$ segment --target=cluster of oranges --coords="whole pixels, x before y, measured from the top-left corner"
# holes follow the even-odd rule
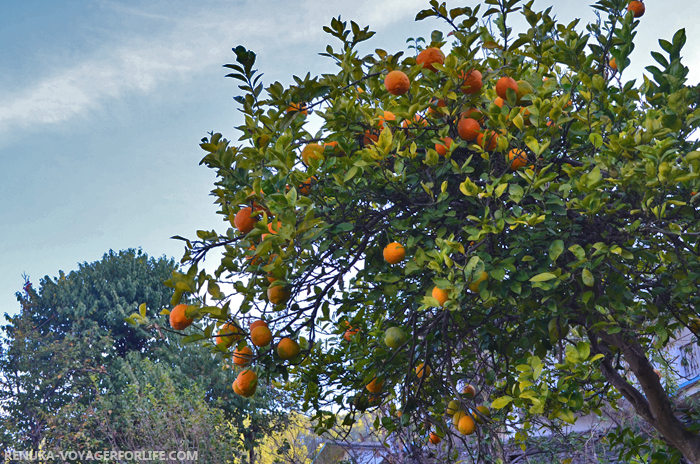
[[[462,112],[457,123],[457,133],[462,140],[469,142],[474,142],[487,151],[492,151],[496,149],[501,135],[496,131],[483,128],[484,118],[481,110],[476,108],[469,108]],[[519,100],[533,90],[529,83],[522,81],[518,82],[510,76],[502,76],[495,85],[495,91],[498,96],[494,102],[497,106],[502,107],[507,99],[508,88],[514,92]],[[408,77],[404,72],[397,70],[392,70],[385,77],[384,84],[387,91],[393,95],[402,95],[410,90],[411,83]],[[460,72],[460,91],[466,95],[473,95],[479,93],[484,86],[482,73],[475,69]],[[444,56],[438,48],[427,48],[420,53],[416,59],[417,64],[422,64],[424,70],[437,71],[434,65],[442,65],[444,61]],[[509,168],[514,171],[528,165],[528,155],[523,149],[514,148],[509,151],[508,156]],[[446,156],[455,141],[450,137],[443,137],[439,142],[435,143],[435,151],[442,156]],[[442,99],[438,99],[428,110],[428,114],[433,115],[439,114],[437,109],[446,107],[446,102]],[[384,111],[384,117],[380,117],[379,131],[383,128],[383,122],[389,120],[395,120],[394,114],[388,111]],[[368,133],[365,137],[365,145],[371,141],[377,142],[377,136]],[[520,110],[524,117],[530,116],[527,107]],[[416,115],[416,122],[427,123],[420,115]],[[408,127],[409,121],[403,121],[403,127]]]

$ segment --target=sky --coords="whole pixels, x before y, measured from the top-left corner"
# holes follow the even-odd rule
[[[211,130],[235,141],[239,135],[233,128],[243,122],[232,97],[239,94],[235,80],[225,78],[224,64],[236,61],[231,48],[241,44],[258,55],[257,66],[266,87],[276,80],[288,87],[294,75],[334,72],[334,63],[318,54],[337,41],[321,30],[334,16],[353,21],[378,33],[361,49],[366,54],[379,47],[392,53],[405,49],[407,37],[428,37],[433,29],[449,32],[446,24],[434,19],[414,22],[417,11],[428,7],[428,0],[281,1],[273,0],[113,0],[27,0],[0,2],[0,132],[0,312],[12,314],[20,310],[14,294],[22,288],[25,273],[36,286],[41,278],[77,269],[78,263],[98,261],[106,251],[141,247],[149,256],[181,258],[184,247],[170,236],[194,237],[197,230],[226,230],[209,193],[215,180],[214,172],[198,164],[204,154],[197,144]],[[698,84],[700,73],[700,23],[695,0],[647,0],[630,66],[622,80],[641,79],[645,66],[653,64],[649,51],[660,51],[657,38],[671,39],[676,30],[685,26],[689,41],[684,50],[684,64],[690,68],[689,84]],[[565,24],[579,17],[585,23],[594,19],[589,3],[572,0],[535,0],[535,10],[552,5],[556,18]],[[448,3],[448,7],[477,5],[475,0]]]

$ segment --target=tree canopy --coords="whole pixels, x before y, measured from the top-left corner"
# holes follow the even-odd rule
[[[434,0],[415,19],[437,18],[450,32],[412,41],[411,54],[381,50],[364,56],[358,51],[373,34],[368,28],[336,19],[323,29],[340,42],[320,53],[337,64],[337,73],[300,77],[288,88],[276,81],[265,88],[252,51],[235,47],[236,63],[226,66],[244,94],[235,97],[245,118],[236,146],[217,132],[202,139],[203,163],[219,176],[212,191],[228,229],[197,232],[197,239],[184,239],[186,272],[173,274],[174,304],[183,296],[196,298],[185,313],[205,326],[187,341],[204,340],[214,352],[232,353],[212,340],[225,322],[248,332],[247,321],[262,317],[272,330],[273,342],[255,348],[252,371],[287,389],[315,413],[316,430],[321,433],[339,423],[350,427],[355,414],[378,407],[401,412],[376,424],[390,431],[409,426],[438,435],[448,447],[460,441],[473,449],[508,436],[523,442],[540,427],[558,428],[609,405],[627,404],[659,434],[655,459],[700,461],[698,409],[679,409],[672,391],[666,390],[653,370],[667,362],[664,349],[683,329],[700,330],[699,143],[693,138],[700,123],[699,88],[688,84],[681,54],[686,38],[683,28],[651,55],[656,62],[639,81],[623,79],[644,7],[626,0],[599,0],[593,5],[599,20],[588,25],[557,23],[550,10],[533,11],[533,0],[487,0],[476,6],[450,9]],[[283,337],[298,341],[301,354],[285,361],[275,348]],[[223,253],[217,269],[209,275],[201,262],[215,248]],[[514,15],[523,15],[529,26],[517,32],[511,26]],[[496,462],[497,457],[476,453],[475,460]]]

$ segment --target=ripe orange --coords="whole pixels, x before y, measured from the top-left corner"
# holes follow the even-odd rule
[[[483,148],[487,151],[492,151],[496,149],[497,145],[498,134],[492,131],[485,131],[485,133],[480,133],[477,138],[477,144]],[[485,144],[485,138],[488,143],[489,144]]]
[[[272,234],[277,234],[282,225],[281,221],[277,221],[276,227],[275,225],[274,227],[272,222],[268,223],[267,227],[271,235]],[[265,238],[268,234],[262,234],[261,236],[261,240],[264,240]]]
[[[503,99],[503,100],[507,100],[507,89],[509,88],[513,90],[517,94],[518,89],[518,85],[516,81],[512,78],[507,76],[502,76],[498,81],[495,88],[497,95]]]
[[[416,114],[411,122],[411,120],[406,120],[402,121],[402,127],[406,129],[412,124],[416,124],[424,127],[428,125],[428,121],[421,116],[422,115]],[[410,131],[407,131],[408,136],[412,135]]]
[[[246,234],[253,230],[255,222],[259,219],[255,218],[252,218],[253,208],[249,207],[244,207],[236,213],[234,220],[234,225],[242,234]],[[256,207],[256,211],[262,208]]]
[[[436,70],[433,65],[433,64],[437,63],[441,65],[444,64],[444,56],[441,50],[438,48],[431,47],[424,50],[420,52],[416,59],[416,64],[422,64],[423,69],[427,69],[431,71],[436,72]]]
[[[236,365],[243,367],[248,365],[252,362],[253,353],[250,347],[244,346],[243,348],[234,350],[233,356],[233,360]]]
[[[609,64],[609,66],[615,73],[618,69],[618,67],[616,63],[616,59],[614,57],[610,59]]]
[[[170,323],[171,327],[176,330],[183,330],[192,324],[193,320],[186,318],[185,313],[187,306],[186,304],[179,304],[173,308],[169,315]]]
[[[370,383],[366,385],[366,389],[371,393],[373,394],[377,394],[381,392],[384,382],[379,380],[375,377]]]
[[[259,256],[251,255],[249,255],[245,257],[245,258],[250,261],[250,265],[252,266],[258,263],[260,260]],[[251,245],[248,249],[253,251],[254,253],[256,249],[255,245]]]
[[[251,340],[254,345],[259,347],[266,346],[272,341],[272,334],[269,328],[261,325],[254,328],[251,332]]]
[[[378,127],[380,131],[383,130],[384,126],[384,122],[389,121],[395,121],[396,117],[392,112],[388,111],[383,111],[383,115],[379,116],[379,118]]]
[[[446,103],[444,99],[438,99],[437,101],[433,101],[431,102],[431,106],[428,108],[427,113],[431,115],[439,115],[442,113],[437,113],[439,112],[435,110],[435,108],[446,107]]]
[[[462,394],[466,397],[469,398],[473,398],[476,394],[476,390],[470,383],[463,388]]]
[[[444,306],[445,302],[449,299],[448,294],[449,293],[447,289],[441,289],[436,286],[435,286],[432,291],[432,297],[436,299],[440,305],[440,306]]]
[[[477,70],[472,69],[466,72],[462,71],[460,75],[460,79],[462,80],[462,84],[460,86],[460,90],[462,93],[470,95],[478,93],[481,89],[483,85],[482,78],[482,74]]]
[[[281,339],[277,347],[277,352],[279,357],[284,360],[288,360],[293,358],[300,354],[300,348],[297,342],[290,338],[286,337]]]
[[[476,139],[479,135],[479,131],[481,130],[481,126],[477,120],[470,118],[466,118],[460,120],[458,124],[458,131],[460,138],[466,141],[472,141]]]
[[[356,335],[359,331],[359,329],[351,328],[347,329],[344,335],[344,339],[349,342],[351,341],[355,334]]]
[[[383,256],[386,262],[390,264],[397,264],[405,259],[406,252],[404,246],[397,242],[392,242],[385,247],[383,251]]]
[[[426,378],[430,376],[431,370],[430,366],[426,365],[424,364],[426,363],[421,363],[416,366],[415,371],[417,375],[418,378],[423,378],[424,374]]]
[[[238,341],[242,339],[242,332],[235,324],[225,323],[220,329],[215,340],[217,345],[223,343],[226,348],[228,348]]]
[[[470,435],[474,433],[476,426],[475,422],[472,417],[468,415],[464,415],[464,416],[460,418],[458,425],[459,432],[463,435]]]
[[[407,75],[401,71],[395,70],[390,72],[389,72],[385,78],[384,83],[387,90],[390,93],[397,96],[405,94],[409,90],[410,86],[410,82]]]
[[[484,281],[488,278],[488,274],[484,271],[479,277],[479,278],[474,281],[469,285],[469,289],[473,292],[475,292],[475,293],[479,291],[479,284],[483,281]]]
[[[256,320],[249,324],[249,332],[253,333],[252,332],[256,327],[261,326],[268,327],[268,323],[262,320]]]
[[[286,111],[288,112],[286,113],[295,112],[299,112],[304,115],[308,115],[308,110],[306,105],[302,103],[297,103],[291,102],[289,106]]]
[[[253,370],[247,369],[239,373],[236,379],[235,383],[239,390],[241,396],[248,397],[252,396],[255,392],[257,387],[258,379],[257,375]],[[235,386],[234,389],[235,392]]]
[[[236,381],[234,380],[233,384],[232,385],[233,391],[237,394],[242,396],[242,393],[239,387],[238,386]]]
[[[272,304],[276,305],[286,303],[291,295],[289,289],[283,286],[270,286],[267,291],[267,295],[268,299]]]
[[[634,18],[638,18],[644,15],[645,11],[645,6],[643,2],[638,0],[632,0],[629,4],[627,8],[628,11],[632,11],[634,14]]]
[[[474,119],[478,122],[482,122],[484,118],[484,117],[480,110],[479,110],[475,108],[470,108],[465,111],[464,111],[460,114],[460,118],[470,118]]]
[[[301,195],[307,196],[309,195],[311,191],[312,183],[315,183],[318,179],[314,176],[312,176],[308,178],[301,184],[300,183],[298,190]]]
[[[435,144],[435,149],[438,154],[442,156],[446,156],[447,152],[451,146],[451,145],[453,141],[450,137],[445,137],[443,138],[442,139],[443,143],[442,144],[438,143]]]
[[[522,167],[526,166],[528,162],[528,158],[526,152],[520,149],[512,149],[508,154],[508,158],[510,162],[510,170],[514,171]]]
[[[306,145],[302,151],[301,155],[303,163],[308,166],[309,164],[309,159],[323,160],[324,147],[317,143],[311,143]]]
[[[494,100],[494,104],[495,104],[500,108],[502,108],[504,104],[504,99],[500,97],[498,97]]]
[[[439,436],[432,432],[431,432],[429,436],[429,442],[436,445],[440,443],[441,439]]]

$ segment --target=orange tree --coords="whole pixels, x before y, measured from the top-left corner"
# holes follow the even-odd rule
[[[235,47],[236,63],[227,66],[245,94],[235,97],[245,118],[236,147],[218,133],[202,139],[203,164],[218,172],[213,193],[228,230],[198,232],[197,240],[187,240],[183,262],[190,265],[189,274],[175,274],[168,284],[176,288],[175,305],[183,295],[198,298],[186,313],[206,326],[187,341],[203,340],[224,358],[248,344],[249,321],[262,317],[271,329],[273,342],[253,347],[252,366],[236,389],[250,395],[257,377],[290,389],[314,417],[318,432],[352,423],[355,413],[382,407],[401,412],[376,423],[390,431],[411,425],[427,439],[432,431],[448,447],[463,439],[468,446],[505,436],[524,442],[536,424],[556,428],[608,405],[627,404],[658,433],[655,459],[700,461],[697,409],[679,409],[653,369],[665,362],[665,348],[683,328],[698,328],[700,259],[698,200],[700,155],[692,135],[700,122],[698,88],[686,85],[687,68],[680,62],[685,30],[664,41],[642,82],[622,81],[641,17],[623,0],[598,0],[599,21],[578,29],[578,21],[559,25],[547,10],[539,12],[520,0],[486,0],[483,6],[449,9],[435,1],[415,19],[435,17],[451,29],[447,35],[434,31],[425,50],[415,41],[416,57],[380,50],[363,57],[356,48],[374,33],[335,18],[325,30],[342,43],[321,53],[336,63],[338,73],[298,79],[288,88],[277,82],[264,89],[253,52]],[[221,250],[220,264],[211,275],[200,267],[210,250]],[[518,34],[510,26],[514,14],[524,15],[529,27]],[[224,323],[235,347],[213,341]],[[625,430],[616,439],[624,444]]]

